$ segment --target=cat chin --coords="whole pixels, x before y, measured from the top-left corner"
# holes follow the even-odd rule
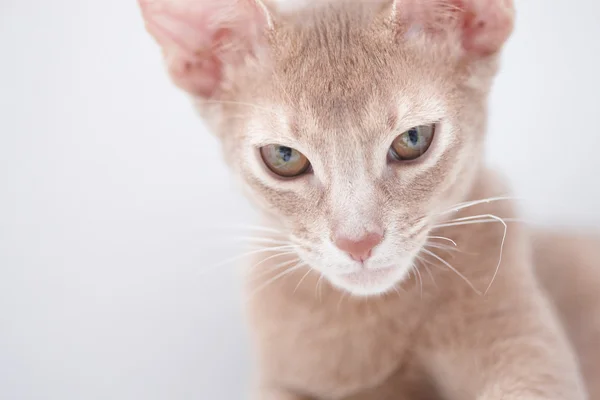
[[[394,287],[408,276],[410,269],[398,267],[388,267],[390,268],[372,269],[365,269],[354,273],[333,275],[328,277],[332,285],[355,296],[364,297],[379,296],[394,290]]]

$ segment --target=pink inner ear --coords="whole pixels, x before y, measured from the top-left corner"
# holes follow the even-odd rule
[[[266,22],[264,16],[254,0],[139,0],[147,28],[161,46],[165,54],[170,74],[176,84],[192,94],[209,98],[221,85],[223,63],[234,63],[242,58],[244,54],[252,51],[252,45]]]
[[[204,59],[198,59],[195,57],[187,57],[182,54],[171,57],[168,61],[168,69],[172,79],[175,84],[190,93],[205,98],[211,97],[215,92],[221,83],[222,71],[222,62],[217,58],[213,56],[208,56]]]
[[[397,0],[397,15],[414,25],[420,26],[434,33],[457,29],[462,30],[463,46],[468,53],[480,56],[488,55],[498,51],[511,34],[514,22],[514,11],[512,0]]]
[[[488,55],[497,52],[508,38],[512,32],[514,24],[514,8],[512,0],[458,0],[456,5],[462,9],[464,14],[463,36],[465,49],[470,52],[481,55]]]

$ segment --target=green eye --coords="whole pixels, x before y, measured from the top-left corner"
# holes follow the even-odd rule
[[[424,125],[412,128],[406,131],[396,138],[392,144],[390,151],[392,157],[398,160],[403,160],[408,161],[417,159],[427,152],[432,143],[435,131],[435,125]]]
[[[261,156],[265,164],[271,171],[280,176],[288,178],[300,176],[308,171],[310,166],[310,163],[304,155],[295,149],[289,147],[277,145],[267,145],[260,149]]]

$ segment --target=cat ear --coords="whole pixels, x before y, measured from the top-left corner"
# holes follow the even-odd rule
[[[499,52],[512,32],[514,25],[515,13],[513,0],[393,0],[391,10],[393,18],[416,29],[426,29],[435,32],[454,30],[458,30],[461,38],[463,47],[466,52],[475,56],[486,56]]]
[[[206,98],[212,96],[224,83],[224,67],[241,65],[248,56],[256,55],[258,48],[266,42],[267,31],[273,27],[271,13],[262,0],[138,0],[147,29],[161,47],[165,56],[169,72],[175,84],[194,95]]]

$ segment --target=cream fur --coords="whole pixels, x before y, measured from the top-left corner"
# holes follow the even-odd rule
[[[159,0],[141,2],[150,31],[162,45],[175,83],[192,94],[199,111],[222,141],[224,154],[242,188],[264,214],[264,233],[258,243],[268,243],[248,272],[248,313],[257,359],[255,400],[344,399],[482,399],[587,399],[582,376],[586,377],[591,399],[600,399],[596,377],[599,372],[600,299],[595,291],[600,282],[598,245],[590,239],[533,233],[520,223],[504,182],[484,166],[482,148],[486,130],[487,98],[497,68],[499,51],[513,28],[514,8],[509,0],[403,0],[326,1],[289,13],[255,0],[172,0],[158,7]],[[268,143],[292,147],[302,152],[312,163],[314,172],[292,180],[277,179],[263,164],[256,149]],[[390,144],[403,129],[438,122],[438,130],[429,152],[415,163],[390,163],[386,156]],[[371,230],[385,232],[384,239],[363,266],[332,245],[334,233],[357,239]],[[348,281],[348,275],[360,271],[370,278]],[[465,202],[491,198],[495,201],[469,204]]]

